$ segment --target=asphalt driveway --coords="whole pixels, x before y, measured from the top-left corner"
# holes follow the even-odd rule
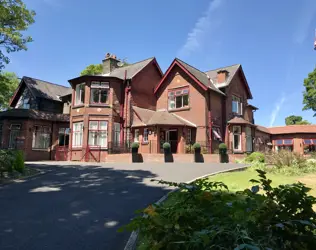
[[[189,181],[201,176],[215,172],[229,169],[242,167],[242,165],[232,164],[130,164],[84,165],[69,162],[59,163],[38,163],[32,166],[39,168],[46,173],[21,182],[0,186],[0,249],[38,250],[99,249],[123,249],[129,237],[129,233],[116,233],[119,227],[126,224],[135,216],[134,211],[156,201],[170,190],[149,180],[154,179],[162,179],[172,181]]]

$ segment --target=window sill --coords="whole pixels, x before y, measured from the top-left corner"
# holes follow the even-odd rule
[[[148,145],[150,143],[148,142],[143,142],[140,144],[144,145]]]
[[[168,109],[169,112],[174,112],[181,111],[190,110],[190,107],[184,107],[182,108]]]
[[[75,105],[71,108],[73,109],[80,108],[84,107],[84,104],[77,104],[79,105]]]
[[[89,107],[111,107],[111,105],[107,104],[101,104],[95,103],[91,103],[90,102]]]
[[[32,148],[32,151],[42,151],[49,152],[49,150],[47,149],[42,149]]]
[[[233,153],[236,154],[243,154],[242,150],[233,150]]]

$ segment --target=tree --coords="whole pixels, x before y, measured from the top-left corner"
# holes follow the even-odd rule
[[[4,110],[4,109],[8,108],[10,99],[13,95],[20,81],[19,80],[16,74],[12,72],[2,72],[0,75],[0,110]]]
[[[35,12],[27,9],[25,4],[20,0],[0,0],[0,70],[4,68],[4,65],[9,63],[10,60],[7,54],[18,51],[23,50],[27,50],[26,44],[32,41],[32,38],[29,36],[25,36],[23,33],[34,21]]]
[[[311,124],[308,121],[304,120],[303,119],[301,116],[298,116],[292,115],[287,117],[286,116],[285,121],[286,125],[306,125]]]
[[[308,77],[305,79],[304,80],[304,84],[305,90],[303,93],[303,103],[304,105],[303,110],[311,110],[315,112],[314,115],[315,117],[316,115],[316,67],[313,72],[309,73]]]
[[[102,66],[102,64],[92,64],[88,66],[80,73],[81,76],[86,75],[94,75],[101,74],[103,69]]]

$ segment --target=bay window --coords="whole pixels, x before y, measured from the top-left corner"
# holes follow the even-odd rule
[[[182,108],[190,106],[189,105],[189,89],[187,88],[184,89],[168,91],[168,108],[169,110]]]
[[[242,107],[241,98],[234,96],[232,96],[232,112],[236,114],[242,115]]]
[[[83,133],[83,122],[75,122],[77,123],[73,123],[73,130],[72,137],[73,135],[72,142],[72,146],[75,147],[82,147]]]
[[[50,147],[51,143],[51,128],[46,126],[41,126],[35,125],[37,126],[34,126],[33,132],[32,149],[47,149]]]
[[[107,148],[107,121],[90,121],[89,124],[89,135],[88,142],[89,146],[94,146],[103,148]]]
[[[84,104],[85,94],[85,83],[81,83],[76,85],[75,94],[75,105],[79,105]]]
[[[241,151],[241,126],[233,126],[233,147],[234,151]]]
[[[275,150],[277,151],[282,150],[286,150],[293,151],[293,139],[277,139],[279,140],[275,140]]]
[[[91,88],[90,93],[91,91],[90,98],[90,103],[93,104],[107,104],[108,102],[109,83],[107,82],[97,82],[93,81],[91,84]]]
[[[10,127],[9,145],[9,148],[16,148],[17,138],[19,137],[20,133],[21,125],[17,124],[11,124]]]
[[[304,139],[303,141],[304,149],[304,153],[307,154],[314,152],[316,152],[316,139]]]

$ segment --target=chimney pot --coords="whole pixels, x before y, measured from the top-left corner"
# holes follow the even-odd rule
[[[108,58],[112,55],[108,52],[105,57],[106,58]]]
[[[101,73],[106,74],[107,74],[111,72],[116,68],[119,66],[117,65],[119,61],[116,56],[116,55],[108,53],[106,55],[106,58],[102,60],[103,66],[103,72]]]

